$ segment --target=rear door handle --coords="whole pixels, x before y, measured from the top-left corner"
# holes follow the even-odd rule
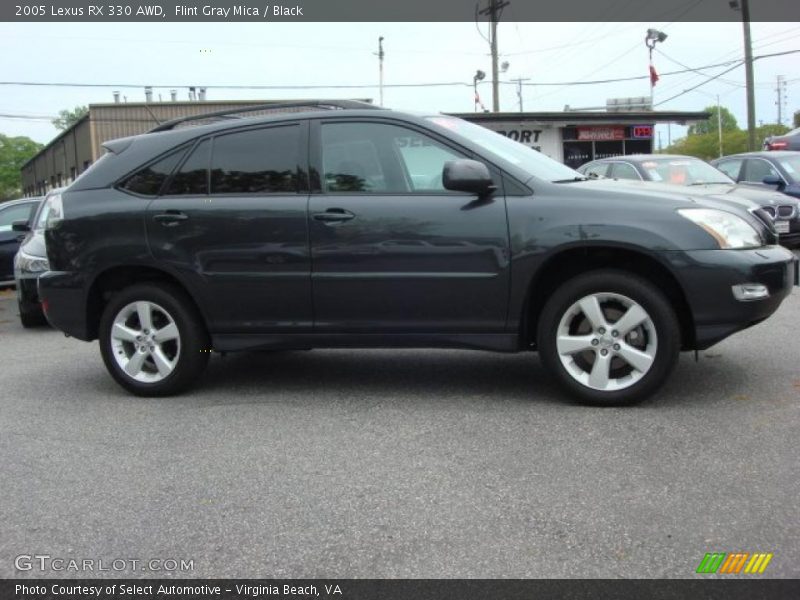
[[[315,220],[328,223],[344,222],[353,219],[356,215],[353,213],[344,209],[338,208],[328,208],[325,212],[315,213],[312,216]]]
[[[188,215],[179,211],[167,211],[165,212],[154,215],[153,219],[165,226],[174,226],[183,221],[188,220]]]

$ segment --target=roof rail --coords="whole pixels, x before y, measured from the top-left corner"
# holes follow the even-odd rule
[[[253,112],[276,109],[297,108],[316,108],[332,110],[355,109],[370,109],[381,110],[379,106],[367,102],[352,100],[311,100],[307,101],[283,102],[268,103],[240,108],[216,111],[178,118],[162,123],[147,132],[151,133],[171,130],[181,123],[212,118],[238,118],[233,115],[241,113]]]

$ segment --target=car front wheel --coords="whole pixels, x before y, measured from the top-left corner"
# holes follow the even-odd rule
[[[675,312],[664,294],[649,281],[627,272],[604,270],[583,274],[563,284],[549,299],[540,316],[537,340],[542,363],[570,393],[584,403],[603,406],[633,404],[646,398],[659,388],[676,364],[680,347],[680,328]]]
[[[179,393],[194,383],[206,366],[209,356],[209,343],[204,324],[193,305],[182,291],[172,286],[151,284],[138,284],[115,294],[105,308],[99,327],[100,348],[105,365],[115,380],[128,391],[141,396],[164,396]]]

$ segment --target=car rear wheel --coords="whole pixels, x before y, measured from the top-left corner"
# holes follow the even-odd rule
[[[680,347],[680,332],[678,320],[668,300],[660,290],[643,278],[622,271],[602,270],[581,275],[563,284],[551,297],[541,313],[538,330],[538,347],[543,364],[571,394],[584,403],[603,406],[633,404],[646,398],[659,388],[676,364]]]
[[[206,366],[209,356],[209,343],[204,324],[193,305],[183,292],[174,286],[150,284],[138,284],[124,290],[113,296],[104,310],[99,329],[100,348],[105,365],[114,379],[128,391],[141,396],[164,396],[179,393],[195,382]]]

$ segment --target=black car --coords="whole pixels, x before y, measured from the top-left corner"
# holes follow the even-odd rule
[[[764,150],[771,151],[800,151],[800,128],[797,128],[782,135],[771,136],[766,138],[763,144]]]
[[[602,405],[632,403],[655,392],[675,365],[680,350],[703,349],[768,317],[776,310],[797,280],[797,258],[777,243],[770,217],[692,196],[690,190],[671,193],[614,185],[614,181],[590,180],[542,154],[474,124],[443,115],[411,115],[353,102],[328,103],[244,119],[228,115],[214,123],[189,128],[189,118],[159,126],[151,133],[106,143],[107,153],[61,194],[50,198],[45,236],[50,270],[39,277],[39,290],[46,316],[53,326],[83,341],[98,339],[103,360],[114,379],[132,393],[147,396],[174,394],[196,383],[212,351],[338,347],[455,347],[510,352],[538,350],[544,367],[581,401]]]
[[[582,174],[628,180],[654,182],[672,185],[691,186],[693,194],[723,198],[749,209],[755,204],[770,214],[780,235],[780,243],[789,248],[800,247],[800,202],[767,188],[758,188],[744,184],[738,184],[722,170],[694,157],[678,155],[648,154],[610,157],[584,164],[578,169]]]
[[[21,222],[30,223],[37,208],[41,202],[42,197],[31,197],[0,203],[0,286],[12,285],[14,281],[14,273],[13,262],[21,241],[24,237],[24,233],[14,230],[13,226],[15,222]]]
[[[14,279],[16,287],[19,314],[22,325],[27,328],[47,324],[38,297],[38,277],[49,269],[46,253],[44,237],[44,229],[50,204],[46,200],[49,196],[59,194],[64,188],[58,188],[45,195],[45,202],[41,202],[30,224],[14,223],[14,229],[26,235],[22,242],[14,259]]]
[[[758,152],[735,154],[711,161],[714,166],[725,173],[738,183],[758,189],[776,190],[784,194],[800,199],[800,151],[773,151],[771,152]]]

